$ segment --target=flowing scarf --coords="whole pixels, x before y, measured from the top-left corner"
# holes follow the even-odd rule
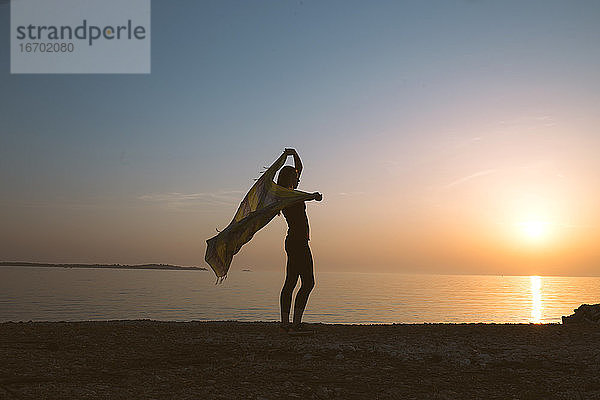
[[[217,283],[222,282],[226,277],[234,255],[238,253],[242,246],[252,239],[255,233],[267,224],[283,209],[296,203],[314,199],[314,195],[309,193],[290,189],[275,184],[273,180],[275,174],[285,163],[287,157],[284,153],[266,170],[250,189],[239,206],[237,211],[229,225],[215,236],[207,240],[207,248],[204,260],[211,266],[217,277]]]

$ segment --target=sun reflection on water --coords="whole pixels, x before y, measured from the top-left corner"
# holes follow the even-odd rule
[[[532,297],[531,314],[531,318],[530,322],[537,323],[541,322],[542,309],[541,292],[541,276],[530,276],[531,292]]]

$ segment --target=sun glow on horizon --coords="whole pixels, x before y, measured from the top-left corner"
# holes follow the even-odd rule
[[[527,220],[529,221],[524,221],[517,224],[519,230],[522,237],[528,241],[538,243],[542,242],[548,239],[550,232],[551,225],[549,222],[540,220]]]
[[[531,316],[531,322],[536,323],[541,323],[542,310],[541,289],[542,284],[540,276],[530,276],[531,293],[532,297]]]

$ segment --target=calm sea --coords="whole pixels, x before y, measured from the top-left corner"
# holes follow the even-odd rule
[[[63,321],[149,318],[159,320],[208,320],[273,321],[278,319],[279,293],[284,277],[282,272],[249,272],[233,271],[223,285],[214,286],[214,274],[210,271],[137,270],[18,267],[0,267],[0,321]],[[465,276],[346,273],[319,273],[305,316],[306,322],[351,323],[493,322],[500,323],[559,322],[561,315],[568,315],[581,303],[600,303],[600,277]]]

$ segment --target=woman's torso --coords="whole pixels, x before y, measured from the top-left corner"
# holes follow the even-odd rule
[[[282,211],[287,222],[288,226],[287,239],[295,241],[309,241],[309,228],[308,219],[306,213],[306,206],[304,202],[298,203],[283,209]]]

